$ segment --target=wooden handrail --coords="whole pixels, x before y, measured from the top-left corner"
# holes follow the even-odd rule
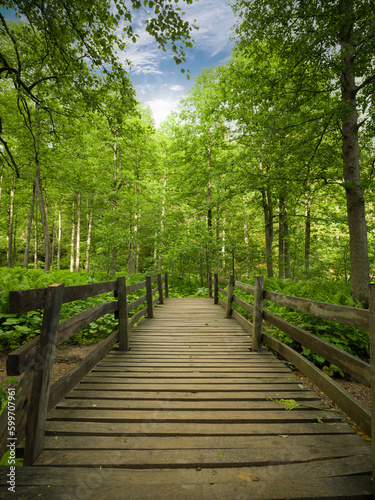
[[[16,391],[16,408],[19,409],[17,419],[17,443],[26,437],[25,456],[25,464],[32,464],[39,454],[42,445],[46,414],[102,359],[115,343],[119,342],[119,350],[129,350],[129,333],[134,324],[145,315],[156,302],[163,303],[164,298],[168,298],[168,274],[160,275],[154,278],[147,277],[143,282],[127,285],[125,278],[119,278],[115,281],[95,284],[66,287],[62,285],[53,285],[44,289],[10,291],[10,312],[19,313],[44,308],[42,331],[40,336],[25,344],[8,355],[7,366],[7,375],[23,375]],[[113,311],[119,321],[119,330],[100,342],[96,348],[73,368],[50,387],[50,371],[52,367],[55,347],[97,319]],[[117,300],[96,306],[59,323],[61,304],[86,298],[113,291]],[[5,452],[7,443],[7,430],[6,410],[0,416],[0,457]],[[128,294],[146,287],[149,282],[150,292],[128,304],[127,299]],[[142,305],[147,299],[147,306],[129,318],[129,312]],[[157,288],[152,289],[152,283],[158,282]],[[58,299],[50,299],[56,295],[58,289]],[[31,406],[31,413],[27,410]],[[48,332],[47,336],[42,332]],[[34,368],[38,365],[39,369]]]
[[[260,351],[262,344],[266,344],[297,366],[299,370],[315,382],[334,401],[369,435],[375,435],[375,418],[371,420],[370,411],[365,408],[354,397],[349,397],[346,391],[336,384],[318,368],[301,355],[278,340],[264,333],[262,329],[262,320],[264,319],[301,344],[309,348],[343,370],[347,374],[352,375],[365,384],[372,386],[373,407],[375,408],[375,383],[371,384],[375,371],[375,354],[371,355],[371,365],[322,339],[302,329],[263,309],[264,301],[269,301],[326,319],[350,326],[370,331],[371,352],[375,353],[375,284],[370,286],[370,309],[366,310],[326,303],[284,295],[263,289],[261,282],[263,278],[257,276],[255,287],[236,281],[232,275],[229,280],[222,278],[214,278],[214,296],[218,296],[216,303],[221,304],[228,312],[228,302],[218,297],[219,293],[228,297],[232,294],[232,301],[239,306],[253,315],[254,319],[252,324],[237,311],[233,310],[232,315],[246,328],[253,334],[252,350]],[[254,295],[254,306],[239,298],[231,291],[228,285],[228,292],[218,286],[218,282],[231,283],[236,287]]]

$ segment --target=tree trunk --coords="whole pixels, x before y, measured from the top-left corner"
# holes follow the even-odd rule
[[[71,234],[70,257],[70,272],[74,272],[74,253],[75,233],[75,202],[73,198],[72,209],[72,230]]]
[[[136,205],[134,217],[134,220],[133,245],[132,259],[131,272],[134,273],[138,272],[138,266],[139,246],[138,239],[139,227],[139,223],[140,215],[138,207],[139,186],[137,181],[135,184]],[[137,178],[138,180],[138,173]]]
[[[41,220],[44,240],[44,246],[45,256],[44,271],[49,273],[51,265],[51,249],[49,232],[47,216],[45,208],[43,194],[41,186],[40,171],[39,165],[36,163],[35,174],[35,180],[36,192],[38,197]]]
[[[80,265],[80,238],[81,218],[81,195],[82,194],[78,193],[77,206],[77,222],[76,243],[76,252],[75,271],[79,273]]]
[[[87,235],[86,256],[85,271],[87,275],[89,273],[90,265],[90,256],[92,231],[93,213],[93,200],[91,203],[90,213],[87,214]]]
[[[249,269],[250,265],[249,254],[249,242],[248,231],[247,214],[245,206],[245,198],[244,196],[242,197],[243,205],[244,226],[244,238],[246,253],[246,277],[249,278]]]
[[[285,278],[290,278],[290,252],[289,227],[287,213],[286,201],[284,200],[285,219],[284,220],[284,260]]]
[[[369,277],[369,267],[365,205],[360,177],[359,151],[358,140],[358,117],[356,97],[358,89],[355,82],[354,69],[354,58],[355,46],[353,38],[353,24],[346,23],[340,34],[341,40],[342,70],[341,77],[341,93],[342,101],[346,107],[346,114],[342,124],[343,175],[345,184],[350,242],[351,282],[352,298],[368,305]],[[340,6],[341,13],[348,18],[348,14],[352,14],[353,8],[352,0],[342,0]]]
[[[28,223],[26,239],[26,245],[25,250],[23,267],[27,269],[28,267],[29,255],[30,247],[31,235],[32,225],[34,217],[35,194],[35,193],[35,184],[34,182],[32,196],[30,207]]]
[[[61,205],[59,201],[58,216],[58,236],[57,255],[57,269],[60,270],[61,247],[62,229],[62,222]]]
[[[157,269],[158,273],[160,273],[162,268],[162,254],[164,250],[163,245],[163,241],[165,225],[165,201],[166,189],[167,177],[168,176],[164,175],[164,182],[163,191],[162,204],[161,221],[160,226],[161,226],[159,242],[158,255],[158,260]]]
[[[14,203],[15,189],[15,185],[13,184],[10,191],[9,214],[9,221],[7,239],[7,267],[11,268],[14,267],[13,248],[13,238],[14,216]]]
[[[226,264],[225,257],[226,251],[225,232],[225,217],[223,220],[222,243],[222,268],[224,272],[226,268]]]
[[[280,195],[279,204],[279,244],[278,248],[279,252],[278,258],[279,264],[279,278],[282,279],[285,277],[285,273],[284,252],[284,229],[285,227],[284,222],[285,218],[284,209],[284,200]]]
[[[35,207],[34,228],[34,269],[37,269],[38,265],[38,201],[36,198],[35,203]]]
[[[44,271],[49,273],[51,265],[51,250],[50,239],[47,216],[45,207],[41,182],[40,172],[39,157],[39,111],[39,105],[37,101],[35,104],[35,183],[36,193],[38,197],[44,241],[44,249],[45,253],[44,264]]]
[[[272,255],[273,235],[273,215],[272,196],[270,190],[265,186],[261,188],[263,210],[264,214],[265,226],[266,257],[267,269],[267,277],[273,277],[273,259]],[[263,179],[263,167],[261,163],[259,165],[261,176]],[[268,170],[268,165],[266,169]]]
[[[208,147],[207,152],[207,157],[208,179],[207,196],[208,202],[207,221],[208,237],[207,268],[207,276],[211,274],[212,266],[212,209],[211,205],[212,201],[212,192],[211,169],[211,149],[212,148]]]
[[[310,193],[305,193],[305,236],[304,257],[305,273],[307,278],[309,277],[310,267],[310,258],[311,236],[311,197]]]
[[[1,169],[0,184],[0,205],[1,207],[2,194],[3,178],[3,167],[4,169],[3,165]]]

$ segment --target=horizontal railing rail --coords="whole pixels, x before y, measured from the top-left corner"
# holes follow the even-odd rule
[[[370,310],[325,303],[276,293],[264,289],[264,281],[262,277],[257,277],[253,286],[237,281],[231,275],[229,279],[214,276],[214,302],[222,305],[226,310],[226,316],[235,318],[247,329],[252,333],[252,351],[260,351],[263,343],[281,355],[295,366],[312,381],[328,396],[367,434],[371,437],[375,423],[371,419],[371,411],[336,382],[302,355],[287,345],[264,331],[263,324],[263,319],[296,341],[341,369],[345,373],[354,377],[371,388],[375,401],[375,384],[371,384],[375,371],[375,355],[372,355],[370,364],[309,332],[273,314],[266,310],[267,302],[272,302],[288,308],[308,313],[318,317],[360,329],[369,331],[371,345],[375,344],[375,285],[370,285]],[[235,296],[235,287],[254,295],[254,305],[250,304],[241,298]],[[254,317],[252,323],[239,312],[232,307],[236,304]],[[219,283],[227,284],[227,291],[219,287]],[[219,294],[223,295],[226,299],[221,298]]]
[[[127,285],[124,277],[111,282],[65,287],[63,283],[40,289],[10,291],[9,308],[12,313],[22,313],[43,308],[43,320],[40,335],[11,352],[7,359],[7,375],[22,375],[16,389],[15,407],[16,429],[15,442],[20,443],[25,437],[24,465],[32,465],[42,450],[47,413],[72,390],[75,385],[102,359],[115,344],[119,342],[119,350],[129,351],[129,333],[133,326],[144,316],[153,318],[153,307],[158,301],[161,305],[168,296],[168,273],[163,278],[160,274],[155,278],[147,277],[143,282]],[[51,386],[50,382],[55,352],[55,348],[97,319],[114,311],[118,324],[118,329],[101,341],[93,351]],[[114,292],[115,300],[92,307],[60,323],[61,305],[65,303],[83,299],[109,292]],[[5,452],[8,444],[7,421],[7,413],[6,408],[0,416],[0,457]],[[146,293],[128,304],[128,294],[146,288]],[[129,314],[145,303],[144,307],[129,318]],[[152,288],[152,283],[157,283],[157,288]]]

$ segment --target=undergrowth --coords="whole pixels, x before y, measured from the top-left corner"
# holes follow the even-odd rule
[[[325,340],[351,354],[369,362],[369,333],[365,331],[323,319],[279,305],[269,301],[264,301],[264,309],[305,330]],[[305,281],[295,281],[291,279],[265,278],[265,289],[279,293],[318,301],[352,307],[363,307],[352,299],[349,286],[342,282],[329,280],[324,278]],[[271,325],[265,323],[264,328],[266,332],[295,349],[330,376],[337,375],[344,376],[342,370],[309,349],[295,341],[283,332]],[[235,287],[235,295],[253,305],[253,295]],[[234,303],[234,308],[252,322],[252,316]],[[254,280],[239,279],[254,286]]]
[[[42,311],[33,311],[17,315],[9,313],[9,290],[40,288],[58,282],[62,282],[69,286],[98,282],[84,273],[72,273],[68,271],[52,271],[47,274],[40,270],[33,270],[0,268],[0,350],[9,351],[39,335],[42,319]],[[264,306],[266,310],[362,359],[369,361],[369,336],[368,332],[353,328],[290,309],[265,300]],[[278,293],[352,307],[362,307],[351,298],[349,287],[344,283],[323,278],[304,281],[296,281],[289,279],[265,278],[265,288]],[[169,297],[208,297],[207,280],[194,276],[181,277],[169,275]],[[67,341],[74,344],[90,344],[95,343],[106,337],[117,328],[117,321],[111,313],[92,323]],[[301,353],[331,376],[337,374],[343,375],[342,371],[306,347],[302,346],[284,333],[272,326],[264,324],[266,332],[289,345]],[[63,304],[61,314],[61,321],[73,316],[84,310],[104,302],[115,300],[113,293],[107,293],[81,301]],[[249,303],[253,303],[253,295],[235,287],[235,295]],[[127,277],[127,284],[135,283],[145,280],[145,275],[138,274]],[[128,295],[129,303],[144,294],[146,290],[142,289]],[[251,321],[252,316],[234,303],[235,308]],[[255,280],[239,279],[253,286]],[[132,311],[131,316],[144,307],[143,305]]]
[[[84,273],[73,273],[69,271],[61,271],[53,270],[48,274],[41,270],[28,270],[21,268],[0,268],[0,351],[11,351],[39,335],[42,322],[42,310],[31,311],[23,314],[9,314],[9,291],[14,290],[38,288],[43,288],[55,283],[63,283],[67,286],[81,285],[99,282],[98,278],[94,279]],[[114,314],[110,313],[93,322],[69,339],[66,343],[73,344],[82,344],[86,345],[96,343],[111,334],[117,327],[118,321],[114,319]],[[99,304],[115,300],[113,292],[95,296],[84,300],[62,304],[60,321],[63,321],[83,311]],[[144,275],[130,275],[127,281],[127,285],[144,280]],[[144,294],[146,290],[142,289],[128,295],[128,302],[132,301]],[[142,306],[130,312],[130,316],[136,313]]]

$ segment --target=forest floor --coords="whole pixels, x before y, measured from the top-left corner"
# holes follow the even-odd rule
[[[78,362],[86,356],[95,348],[97,344],[91,345],[71,345],[63,346],[57,349],[53,368],[52,383],[57,380],[69,370]],[[358,428],[345,413],[340,410],[335,403],[331,400],[314,384],[306,377],[299,372],[296,368],[287,363],[288,367],[292,369],[293,373],[301,379],[306,387],[318,394],[320,398],[326,402],[331,408],[335,409],[342,419],[352,426],[355,431],[367,442],[371,444],[371,439],[358,429]],[[370,388],[350,378],[343,379],[341,378],[335,378],[336,381],[367,407],[371,409],[371,393]],[[6,361],[7,355],[0,351],[0,384],[6,391]]]

